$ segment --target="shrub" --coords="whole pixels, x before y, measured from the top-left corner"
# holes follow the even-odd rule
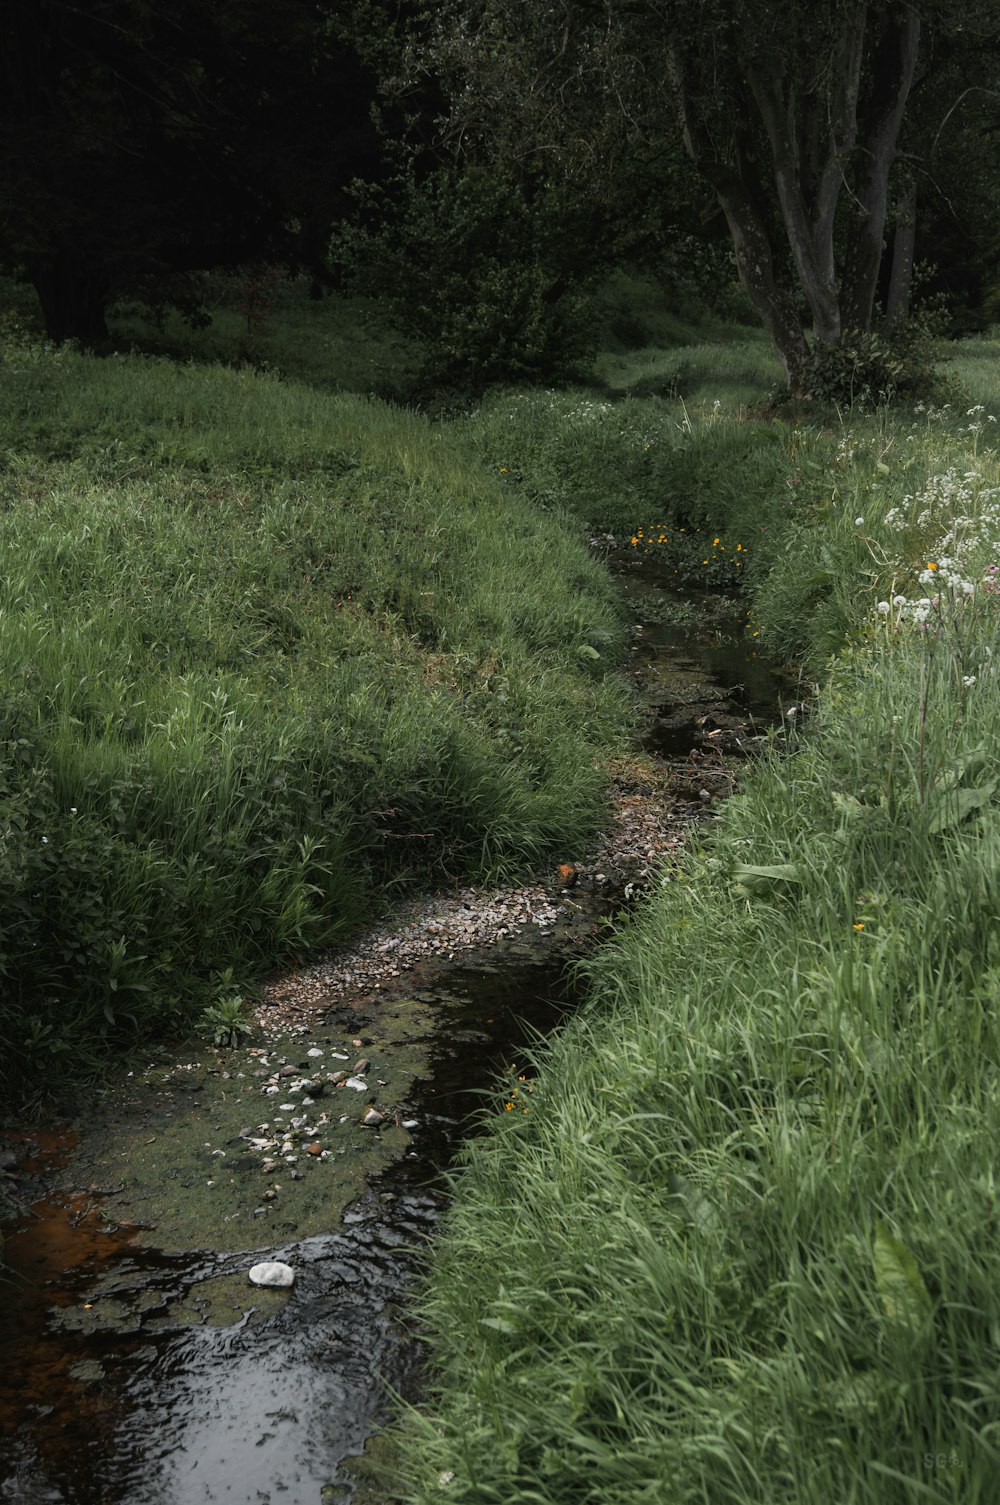
[[[420,381],[422,392],[456,389],[475,393],[502,382],[565,378],[594,352],[596,338],[586,292],[590,276],[585,260],[592,237],[566,221],[566,208],[553,189],[534,188],[495,172],[472,168],[460,173],[443,168],[422,183],[408,183],[394,221],[375,232],[343,231],[338,252],[352,269],[354,286],[388,300],[395,324],[427,345]]]
[[[953,384],[938,370],[939,352],[927,326],[916,320],[872,331],[847,331],[836,345],[817,347],[811,361],[808,376],[809,392],[814,399],[844,407],[870,408],[898,401],[921,401],[941,402],[953,395]]]

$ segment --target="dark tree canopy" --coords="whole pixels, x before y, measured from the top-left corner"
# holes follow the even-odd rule
[[[7,0],[0,31],[0,264],[27,277],[38,291],[50,338],[99,342],[106,337],[105,311],[111,297],[180,271],[236,264],[261,256],[308,259],[317,268],[346,183],[374,165],[376,147],[369,116],[375,81],[353,44],[351,8],[322,0],[113,0]]]
[[[649,181],[650,165],[668,157],[678,139],[726,217],[743,286],[782,359],[793,392],[806,384],[810,355],[807,328],[818,346],[834,345],[845,333],[871,327],[890,213],[892,177],[911,88],[922,56],[960,32],[980,45],[964,50],[972,68],[991,73],[1000,7],[992,0],[967,8],[933,0],[745,0],[453,0],[434,8],[427,41],[415,57],[449,81],[452,106],[447,131],[458,149],[503,158],[532,156],[585,191],[620,198]]]

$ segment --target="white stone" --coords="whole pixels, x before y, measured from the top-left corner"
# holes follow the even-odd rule
[[[295,1278],[294,1272],[290,1266],[284,1263],[276,1261],[267,1261],[253,1266],[249,1271],[249,1280],[257,1286],[283,1288],[292,1286]]]

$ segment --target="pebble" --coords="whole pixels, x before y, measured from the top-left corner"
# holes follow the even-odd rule
[[[268,1261],[257,1264],[249,1269],[249,1280],[255,1285],[263,1287],[284,1288],[290,1287],[294,1284],[295,1275],[293,1269],[287,1264],[277,1261]]]

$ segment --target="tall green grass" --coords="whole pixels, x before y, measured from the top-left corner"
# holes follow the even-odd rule
[[[1000,647],[1000,459],[988,413],[967,410],[828,417],[745,441],[782,458],[770,481],[750,473],[761,504],[748,588],[762,638],[808,659],[819,682],[808,723],[791,720],[721,816],[590,967],[589,1005],[542,1049],[517,1097],[501,1091],[483,1134],[468,1145],[419,1306],[438,1380],[425,1406],[406,1415],[400,1493],[409,1502],[631,1505],[636,1502],[980,1502],[993,1500],[1000,1468],[996,1153],[1000,1048],[1000,789],[994,753],[1000,734],[995,668]],[[704,446],[732,444],[726,421],[705,411],[688,415]],[[962,349],[958,376],[974,394],[991,369],[978,348]],[[739,507],[739,479],[717,470],[717,527]]]
[[[620,745],[628,723],[627,699],[609,671],[624,652],[623,616],[613,588],[580,539],[487,477],[452,432],[372,399],[328,395],[246,371],[141,358],[96,359],[24,345],[8,347],[0,415],[6,446],[0,482],[0,893],[0,1051],[6,1084],[68,1075],[112,1045],[183,1025],[202,1010],[219,976],[250,978],[275,962],[339,943],[402,884],[506,876],[557,856],[598,828],[604,803],[600,753]]]

